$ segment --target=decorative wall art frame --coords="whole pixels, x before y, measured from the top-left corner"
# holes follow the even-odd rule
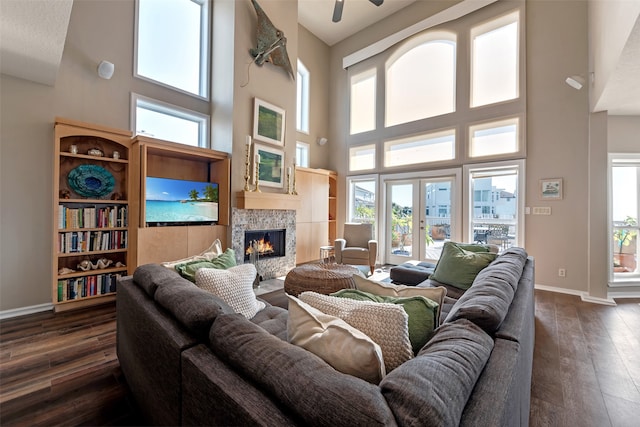
[[[281,146],[284,146],[285,124],[285,110],[258,98],[254,98],[254,110],[253,139]]]
[[[254,157],[257,161],[257,157],[259,154],[259,185],[262,186],[282,188],[284,187],[284,152],[283,150],[259,144],[254,144]]]
[[[563,197],[563,178],[549,178],[547,179],[540,179],[540,199],[545,200],[561,200]]]

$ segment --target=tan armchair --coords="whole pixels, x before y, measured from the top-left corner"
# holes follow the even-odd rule
[[[336,263],[342,264],[359,265],[368,265],[372,274],[374,270],[377,256],[377,241],[373,239],[373,224],[355,223],[345,223],[343,237],[335,240],[335,257]]]

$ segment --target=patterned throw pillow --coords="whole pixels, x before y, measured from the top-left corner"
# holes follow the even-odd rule
[[[288,309],[289,313],[287,328],[288,341],[309,351],[321,358],[339,372],[355,376],[377,385],[385,375],[385,368],[381,348],[365,334],[337,317],[325,314],[292,296],[288,295],[289,303]]]
[[[441,311],[447,291],[445,287],[441,286],[435,287],[422,287],[392,284],[392,283],[381,282],[354,275],[353,278],[356,289],[377,295],[384,296],[399,297],[422,296],[434,301],[438,304],[435,328],[439,326]]]
[[[259,311],[265,308],[265,303],[257,299],[253,291],[253,284],[256,277],[256,270],[254,264],[244,264],[224,270],[220,269],[204,268],[199,269],[196,273],[195,278],[197,286],[215,295],[226,303],[236,312],[250,319]]]
[[[426,343],[436,327],[438,323],[437,319],[438,305],[437,303],[423,296],[410,296],[406,297],[386,296],[381,296],[355,289],[343,289],[329,295],[360,301],[369,301],[377,303],[386,303],[395,304],[403,307],[408,316],[408,326],[409,336],[414,354],[417,354]]]
[[[326,314],[338,317],[368,336],[381,347],[387,373],[391,371],[413,357],[413,352],[408,330],[408,316],[404,309],[399,305],[384,303],[377,303],[366,301],[358,301],[310,292],[304,292],[299,295],[299,299]]]

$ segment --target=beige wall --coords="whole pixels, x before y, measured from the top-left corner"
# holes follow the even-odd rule
[[[310,157],[309,168],[327,168],[330,161],[331,153],[335,153],[336,144],[333,140],[322,146],[317,144],[318,137],[329,137],[329,93],[327,89],[329,85],[330,73],[329,60],[330,50],[328,46],[305,28],[299,25],[298,30],[299,42],[298,57],[309,71],[310,79],[309,134],[297,132],[297,140],[308,143],[310,147]]]
[[[244,139],[252,130],[253,100],[254,95],[287,109],[286,156],[289,163],[295,152],[296,137],[305,140],[295,129],[296,85],[281,69],[268,64],[246,68],[251,59],[247,51],[255,44],[255,13],[249,1],[217,0],[214,31],[222,31],[224,43],[214,45],[214,52],[223,62],[214,61],[213,88],[216,96],[211,103],[186,96],[132,77],[134,0],[75,0],[67,40],[55,88],[0,75],[0,311],[49,303],[51,299],[52,213],[51,187],[54,116],[59,116],[124,129],[129,129],[130,91],[175,103],[182,102],[189,108],[212,115],[214,148],[233,153],[232,192],[240,190],[244,184]],[[588,222],[588,207],[605,200],[604,193],[593,193],[589,204],[589,173],[601,176],[607,163],[602,161],[602,144],[609,142],[609,151],[637,151],[638,117],[610,118],[608,127],[598,115],[593,135],[589,135],[588,92],[573,90],[563,83],[565,76],[587,72],[587,2],[527,1],[528,152],[527,167],[527,206],[540,206],[536,191],[539,178],[561,177],[565,178],[565,199],[546,205],[552,206],[553,216],[526,218],[526,249],[537,259],[536,283],[599,295],[606,293],[606,283],[588,283],[587,265],[591,262],[603,266],[608,260],[587,249],[602,243],[597,231],[606,226],[597,215]],[[290,58],[295,71],[297,53],[311,70],[313,98],[310,139],[313,166],[340,171],[339,224],[344,221],[344,180],[347,159],[344,143],[346,132],[346,72],[341,65],[342,57],[445,8],[458,1],[418,2],[330,49],[297,24],[297,8],[293,1],[261,0],[261,5],[274,23],[286,33]],[[109,81],[98,78],[95,69],[102,58],[117,64],[114,77]],[[330,142],[321,149],[315,142],[318,136],[327,136]],[[557,278],[557,267],[567,268],[566,279]]]
[[[599,186],[590,197],[589,186],[589,173],[606,177],[606,160],[602,160],[603,144],[606,148],[606,136],[590,140],[589,94],[587,90],[577,91],[563,83],[566,77],[575,74],[587,74],[588,68],[587,1],[528,1],[526,5],[527,145],[526,178],[526,206],[551,206],[552,216],[525,216],[526,250],[536,258],[536,283],[554,288],[561,288],[568,292],[590,292],[593,296],[606,297],[606,276],[603,281],[601,271],[606,271],[606,244],[602,245],[606,221],[602,221],[601,213],[593,212],[589,222],[590,203],[601,206],[606,200],[606,194]],[[341,62],[344,56],[433,14],[444,2],[429,3],[417,2],[400,13],[332,47],[331,54],[331,138],[341,143],[346,151],[345,138],[347,131],[348,106],[344,95],[347,91],[346,71],[342,69]],[[564,199],[556,202],[540,201],[538,194],[539,179],[558,177],[564,178]],[[339,172],[341,189],[345,188],[345,177],[347,170],[347,156],[335,156],[329,166]],[[345,221],[345,199],[343,190],[340,194],[338,224]],[[598,263],[600,275],[590,283],[590,263]],[[558,268],[566,268],[566,278],[558,277]],[[604,186],[606,182],[599,179],[592,185]],[[589,251],[590,244],[596,248]]]

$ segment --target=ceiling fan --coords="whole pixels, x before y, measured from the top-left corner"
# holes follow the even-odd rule
[[[344,5],[344,0],[336,0],[336,2],[334,8],[333,16],[332,21],[336,23],[340,21],[342,17],[342,13]],[[384,0],[369,0],[369,1],[377,6],[378,6],[382,5]]]

